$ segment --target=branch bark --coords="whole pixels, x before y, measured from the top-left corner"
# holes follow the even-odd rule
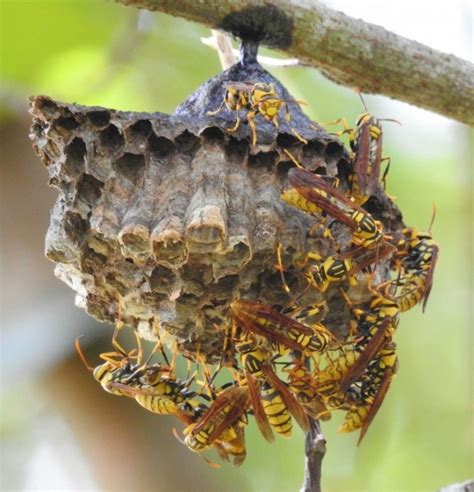
[[[310,428],[306,435],[305,446],[305,468],[303,485],[300,492],[321,492],[322,461],[326,452],[326,441],[322,433],[319,421],[310,418]]]
[[[397,35],[380,27],[332,10],[319,3],[306,0],[280,0],[271,6],[267,0],[115,0],[121,3],[151,10],[157,10],[203,24],[212,28],[222,29],[238,36],[256,38],[264,44],[282,50],[317,68],[326,76],[337,83],[357,88],[364,93],[380,94],[412,104],[470,125],[474,127],[474,64]]]

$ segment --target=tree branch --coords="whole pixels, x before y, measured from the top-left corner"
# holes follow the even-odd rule
[[[310,417],[310,428],[306,435],[305,446],[305,468],[303,485],[300,492],[321,492],[322,461],[326,452],[326,441],[322,433],[319,421],[318,421]]]
[[[357,88],[364,93],[382,94],[446,116],[467,124],[474,126],[474,64],[397,35],[380,27],[332,10],[319,3],[305,0],[280,0],[271,6],[266,0],[115,0],[122,3],[151,10],[157,10],[229,32],[235,35],[255,39],[268,46],[286,51],[291,55],[314,66],[330,79],[340,84]]]

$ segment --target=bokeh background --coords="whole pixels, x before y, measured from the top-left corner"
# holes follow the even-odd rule
[[[0,50],[1,236],[1,355],[1,490],[108,490],[283,491],[298,490],[303,478],[303,435],[298,429],[292,439],[268,445],[251,424],[248,434],[248,458],[241,468],[210,469],[200,457],[187,451],[172,435],[173,419],[149,414],[131,400],[106,394],[83,367],[73,349],[74,337],[84,333],[85,350],[93,362],[101,351],[109,350],[112,327],[98,324],[74,305],[74,293],[53,276],[53,265],[43,257],[43,243],[56,191],[47,187],[47,173],[30,147],[26,96],[43,93],[63,101],[129,110],[170,112],[204,81],[221,70],[216,53],[199,41],[210,31],[180,19],[142,12],[103,0],[1,0]],[[441,255],[428,308],[424,315],[419,307],[402,316],[397,338],[401,369],[381,410],[360,449],[355,446],[357,436],[336,434],[342,416],[336,414],[323,428],[329,445],[322,472],[325,491],[429,491],[473,476],[472,375],[472,134],[467,127],[433,114],[385,98],[368,96],[365,103],[376,116],[400,119],[402,126],[385,123],[385,154],[392,158],[388,192],[396,197],[407,224],[427,229],[435,202],[438,210],[432,233],[441,246]],[[436,9],[428,2],[352,2],[340,0],[327,4],[439,49],[472,60],[472,12],[468,1],[437,2]],[[308,101],[307,114],[322,123],[344,117],[353,122],[362,109],[359,99],[350,89],[338,87],[310,68],[270,69],[298,99]],[[283,56],[263,49],[264,55]]]

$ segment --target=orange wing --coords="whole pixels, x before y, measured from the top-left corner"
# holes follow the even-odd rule
[[[423,299],[422,310],[424,312],[428,301],[432,286],[433,282],[433,277],[436,264],[438,259],[439,253],[439,248],[437,245],[433,245],[433,256],[428,273],[426,278],[424,291],[423,295]]]
[[[285,332],[286,329],[293,329],[302,334],[310,336],[314,335],[313,331],[310,327],[298,322],[287,316],[281,314],[269,306],[245,300],[231,302],[231,309],[234,319],[245,329],[249,331],[281,343],[295,350],[300,351],[301,347],[298,343],[290,338]]]
[[[256,381],[250,373],[246,372],[246,378],[249,390],[249,393],[252,404],[253,412],[258,426],[260,431],[265,439],[269,442],[273,442],[275,438],[262,405],[259,392]]]
[[[367,194],[372,195],[377,187],[379,181],[380,173],[380,169],[382,158],[382,150],[383,134],[381,133],[377,141],[377,149],[375,159],[372,163],[372,168],[370,174],[369,179],[366,185]]]
[[[356,159],[353,166],[353,171],[357,174],[357,178],[359,186],[362,192],[365,193],[367,183],[366,181],[367,177],[368,163],[369,159],[370,137],[370,131],[369,124],[365,123],[360,129],[357,144],[357,152]]]
[[[359,446],[368,430],[382,404],[387,393],[392,380],[394,374],[392,368],[388,367],[385,370],[383,378],[365,421],[363,425],[357,442],[357,446]]]
[[[367,248],[360,246],[335,256],[339,259],[350,258],[354,266],[348,273],[348,275],[352,275],[375,263],[377,263],[396,251],[397,247],[386,241],[382,241],[377,247],[369,250]]]
[[[225,390],[219,394],[214,402],[209,409],[196,424],[191,431],[192,434],[197,434],[202,428],[211,423],[213,419],[218,420],[217,424],[209,436],[208,443],[211,444],[220,436],[225,429],[229,427],[239,419],[248,408],[250,402],[247,388],[238,386],[234,386]],[[230,405],[230,410],[224,414],[224,410],[227,405]]]
[[[386,341],[386,333],[390,327],[390,321],[387,317],[382,323],[375,334],[371,338],[360,354],[356,361],[345,375],[341,382],[340,388],[344,393],[348,388],[349,386],[361,376],[369,364],[374,358],[380,350]]]
[[[309,428],[309,422],[308,417],[303,408],[285,384],[278,377],[270,366],[264,366],[263,371],[268,381],[276,388],[289,411],[303,430],[303,431],[307,432]]]
[[[323,179],[315,174],[306,170],[298,168],[294,168],[289,171],[288,176],[290,184],[297,190],[299,194],[325,211],[334,218],[344,223],[356,231],[359,225],[345,212],[359,210],[366,214],[365,211],[346,198],[346,196]],[[324,196],[317,190],[322,190],[334,200],[329,199],[328,196]]]

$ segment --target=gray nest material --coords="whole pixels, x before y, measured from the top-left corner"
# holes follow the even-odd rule
[[[52,212],[46,243],[46,256],[57,263],[55,274],[77,292],[77,303],[98,320],[134,326],[144,338],[155,340],[162,331],[174,336],[182,352],[191,358],[197,350],[212,362],[220,358],[224,339],[223,328],[229,325],[228,307],[231,300],[242,297],[281,307],[290,303],[275,267],[277,243],[282,243],[287,266],[291,268],[292,259],[311,250],[326,255],[334,251],[334,244],[321,236],[323,228],[312,228],[316,219],[280,201],[280,192],[287,187],[287,171],[293,164],[284,150],[290,151],[309,169],[344,177],[349,168],[349,157],[340,141],[309,121],[297,104],[290,104],[291,125],[309,141],[304,145],[292,135],[291,129],[283,120],[280,129],[256,116],[258,145],[251,147],[251,133],[243,114],[241,127],[232,135],[225,130],[234,125],[236,115],[225,108],[217,116],[206,115],[222,103],[225,82],[243,80],[273,82],[281,99],[292,99],[280,83],[254,62],[244,67],[238,64],[207,82],[170,116],[162,113],[138,113],[60,103],[44,96],[31,98],[33,146],[49,170],[50,184],[59,189],[60,194]],[[389,229],[398,221],[397,214],[382,193],[374,211]],[[339,297],[334,312],[328,314],[326,322],[334,328],[341,325],[342,302]],[[296,296],[305,290],[306,282],[301,275],[287,273]],[[312,288],[311,303],[323,300]],[[347,232],[342,226],[336,239],[343,240]],[[338,289],[329,289],[325,296],[330,300]]]

